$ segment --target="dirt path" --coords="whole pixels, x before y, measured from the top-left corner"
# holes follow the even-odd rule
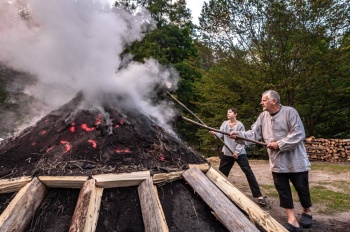
[[[320,212],[322,210],[323,206],[314,203],[312,208],[313,212],[313,225],[311,229],[304,229],[304,231],[317,232],[333,231],[350,232],[350,208],[348,212],[328,215]],[[310,186],[320,183],[324,184],[329,183],[328,189],[336,188],[332,184],[332,180],[343,180],[350,184],[350,172],[346,175],[339,175],[324,171],[311,171],[309,178]],[[250,160],[250,165],[260,185],[273,185],[272,175],[270,171],[268,161],[258,160]],[[245,176],[238,165],[235,164],[229,175],[228,179],[240,190],[247,196],[255,202],[257,201],[252,196]],[[278,221],[283,225],[286,223],[286,219],[284,211],[279,205],[279,201],[277,197],[267,195],[267,205],[264,209]],[[219,157],[211,157],[208,160],[217,168],[219,164]],[[301,207],[299,202],[295,202],[295,211],[297,214],[298,219],[301,213]]]

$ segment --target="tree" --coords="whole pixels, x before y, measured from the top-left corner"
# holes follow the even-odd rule
[[[214,56],[214,63],[203,78],[206,82],[227,88],[227,93],[239,91],[238,101],[229,101],[245,111],[249,107],[251,115],[246,121],[251,121],[252,117],[256,118],[256,112],[261,111],[259,105],[261,92],[268,89],[275,89],[280,93],[284,104],[294,106],[299,112],[303,120],[308,135],[324,136],[329,137],[349,135],[350,121],[345,115],[349,114],[350,104],[348,100],[349,82],[349,50],[347,41],[350,27],[350,6],[344,1],[297,1],[281,0],[277,1],[257,0],[242,1],[238,0],[212,0],[204,4],[200,19],[200,27],[199,40],[206,46],[211,49]],[[211,93],[207,86],[197,84],[197,91],[203,94],[206,104]],[[218,66],[224,71],[229,81],[229,86],[222,76],[215,75]],[[217,96],[215,101],[225,103],[227,97],[222,94]],[[197,103],[203,106],[203,102]]]
[[[155,30],[147,32],[142,41],[135,41],[132,45],[125,49],[125,53],[131,53],[136,61],[142,62],[146,59],[151,58],[158,60],[162,65],[175,67],[180,77],[178,89],[172,94],[190,109],[194,108],[193,102],[195,98],[194,91],[194,84],[195,80],[200,79],[201,75],[198,71],[198,59],[197,50],[192,39],[191,35],[193,31],[193,25],[191,21],[191,15],[189,9],[187,9],[185,0],[174,1],[164,0],[143,0],[127,1],[117,1],[116,5],[119,7],[123,5],[130,11],[135,10],[138,4],[149,10],[153,18],[156,22],[157,26]],[[179,121],[176,126],[181,136],[190,143],[196,141],[195,137],[196,129]]]

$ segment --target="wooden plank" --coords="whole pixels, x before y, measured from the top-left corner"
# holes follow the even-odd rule
[[[240,208],[257,224],[258,224],[267,231],[272,232],[278,232],[287,231],[282,225],[269,215],[269,213],[264,211],[256,204],[252,201],[229,182],[222,174],[217,172],[212,166],[205,175],[220,189]]]
[[[0,224],[1,232],[14,232],[12,231],[20,232],[25,230],[32,217],[33,217],[37,208],[38,208],[45,196],[47,191],[46,187],[38,178],[34,178],[31,182],[24,186],[16,195],[1,215],[0,218]]]
[[[79,197],[76,206],[72,219],[71,224],[69,230],[70,232],[81,231],[88,231],[92,232],[96,229],[100,206],[103,189],[101,188],[95,187],[95,179],[91,179],[86,181],[80,191]]]
[[[92,192],[92,195],[91,195],[89,207],[88,206],[87,218],[84,229],[84,232],[94,232],[96,229],[98,220],[103,192],[103,188],[100,188],[95,186]]]
[[[89,177],[87,176],[39,176],[39,180],[45,184],[48,188],[69,188],[78,189],[82,188],[83,184],[87,181]]]
[[[141,183],[138,187],[138,192],[142,214],[145,230],[145,232],[165,232],[169,231],[167,227],[162,218],[162,214],[160,208],[160,204],[158,204],[153,186],[153,182],[151,177],[149,177]]]
[[[202,172],[206,173],[209,169],[210,168],[209,164],[205,163],[206,164],[189,164],[189,168],[196,168],[196,167],[200,169]]]
[[[24,176],[26,177],[23,177],[7,179],[0,180],[0,194],[3,193],[7,193],[16,192],[18,191],[33,179],[29,176]]]
[[[192,168],[183,173],[184,178],[201,197],[214,212],[216,216],[229,231],[235,231],[233,232],[243,231],[241,232],[259,231],[253,223],[248,219],[246,215],[241,212],[211,181],[197,168]]]
[[[177,171],[179,172],[164,173],[154,174],[153,177],[153,183],[155,184],[168,183],[173,181],[178,180],[182,178],[182,173],[183,175],[184,171]]]
[[[150,177],[150,171],[143,171],[141,172],[122,173],[118,174],[105,174],[95,175],[91,176],[96,180],[96,185],[97,187],[106,188],[127,187],[132,186],[137,186],[141,184],[144,180]]]
[[[186,171],[179,171],[177,172],[164,173],[154,174],[153,177],[153,183],[156,184],[167,183],[178,180],[182,178],[182,174]],[[189,164],[189,168],[199,168],[202,172],[206,172],[209,170],[210,166],[207,164]]]

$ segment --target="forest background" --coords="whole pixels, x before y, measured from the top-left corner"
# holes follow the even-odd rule
[[[243,122],[248,130],[261,112],[260,100],[262,91],[273,89],[280,93],[282,104],[294,107],[299,113],[303,121],[307,136],[330,138],[350,138],[350,5],[348,1],[340,0],[278,0],[274,1],[264,0],[209,0],[203,4],[198,26],[192,23],[190,10],[186,8],[186,0],[123,0],[115,2],[115,7],[125,7],[130,11],[135,11],[136,6],[142,5],[149,10],[157,25],[156,29],[146,29],[144,38],[125,48],[124,54],[132,53],[134,61],[143,62],[148,58],[153,58],[163,65],[176,68],[180,76],[179,89],[171,93],[210,127],[218,128],[226,118],[227,108],[236,107],[239,112],[238,119]],[[182,139],[204,154],[214,154],[221,145],[207,131],[182,121],[178,121],[173,124]],[[4,78],[11,72],[2,64],[0,71],[0,106],[2,111],[16,107],[16,103],[9,101],[7,87],[9,79]],[[184,116],[191,118],[190,114],[174,103]],[[165,92],[159,92],[159,98],[168,98]]]

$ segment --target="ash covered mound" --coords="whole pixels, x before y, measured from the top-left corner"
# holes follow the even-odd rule
[[[34,125],[24,130],[17,136],[3,141],[0,147],[0,178],[8,178],[28,175],[32,176],[45,175],[92,175],[104,173],[116,173],[149,170],[154,173],[182,170],[187,169],[189,164],[199,164],[207,162],[203,157],[186,146],[174,134],[167,131],[154,120],[147,116],[135,111],[123,112],[111,107],[105,106],[98,110],[81,110],[77,107],[84,101],[81,93],[68,103],[44,117]]]

